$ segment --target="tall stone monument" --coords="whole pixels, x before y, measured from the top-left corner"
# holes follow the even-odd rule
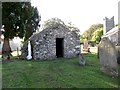
[[[32,59],[31,49],[31,45],[29,40],[28,43],[28,54],[27,59],[29,59],[27,60]]]
[[[88,46],[88,41],[87,37],[86,37],[83,44],[83,51],[84,51],[88,52],[88,48],[89,44]]]

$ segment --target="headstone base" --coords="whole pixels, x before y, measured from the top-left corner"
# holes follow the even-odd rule
[[[116,76],[114,77],[118,76],[118,71],[117,71],[114,69],[110,68],[106,66],[107,67],[103,67],[99,69],[106,74],[112,76]]]

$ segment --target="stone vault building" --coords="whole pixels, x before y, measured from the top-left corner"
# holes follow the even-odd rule
[[[31,43],[32,49],[32,55],[33,59],[52,59],[62,57],[68,58],[76,56],[79,52],[80,54],[80,41],[79,37],[76,33],[71,31],[67,28],[64,26],[60,24],[61,25],[57,25],[53,27],[54,26],[50,27],[49,27],[36,34],[32,35],[24,44],[21,51],[22,51],[22,55],[20,55],[24,58],[28,57],[27,56],[28,48],[27,50],[28,41],[32,42]]]

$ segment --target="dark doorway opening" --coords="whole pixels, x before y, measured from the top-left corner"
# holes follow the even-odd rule
[[[63,53],[64,49],[64,39],[62,38],[56,38],[56,54],[57,58],[65,56],[64,55]]]

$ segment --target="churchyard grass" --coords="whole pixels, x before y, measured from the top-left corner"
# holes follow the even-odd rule
[[[61,88],[59,87],[64,88],[117,88],[118,86],[118,81],[117,77],[112,78],[111,76],[106,75],[100,71],[100,68],[99,61],[97,58],[96,54],[89,53],[84,55],[86,60],[86,65],[84,66],[80,66],[78,62],[79,61],[77,57],[68,59],[61,58],[59,59],[47,61],[38,61],[33,60],[29,61],[25,60],[13,60],[13,62],[3,62],[2,67],[2,82],[3,88]]]
[[[120,65],[118,65],[118,77],[119,87],[120,89]]]

